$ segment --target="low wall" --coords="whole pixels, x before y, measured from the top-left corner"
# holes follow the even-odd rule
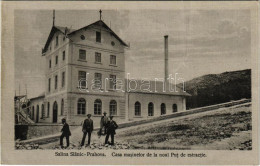
[[[62,124],[30,124],[28,125],[15,125],[15,138],[18,139],[25,140],[39,137],[43,136],[56,134],[60,132],[62,128]],[[70,131],[79,126],[76,126],[70,125]]]

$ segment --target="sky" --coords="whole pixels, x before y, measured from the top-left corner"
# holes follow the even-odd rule
[[[160,78],[164,78],[164,35],[169,35],[169,74],[173,74],[178,73],[178,77],[180,77],[187,81],[196,77],[208,74],[216,74],[228,71],[247,69],[251,68],[250,60],[251,52],[251,35],[250,10],[238,10],[104,10],[102,13],[102,20],[122,39],[127,43],[130,43],[130,47],[125,50],[126,73],[130,73],[130,78],[144,78],[149,79]],[[16,94],[18,95],[20,86],[20,94],[24,94],[27,85],[27,91],[28,97],[36,97],[43,93],[45,89],[44,85],[45,77],[45,57],[41,57],[41,50],[44,46],[50,32],[52,25],[52,10],[16,10],[15,13],[15,81]],[[95,10],[56,10],[56,14],[55,25],[64,26],[75,29],[80,28],[99,20],[99,12]]]

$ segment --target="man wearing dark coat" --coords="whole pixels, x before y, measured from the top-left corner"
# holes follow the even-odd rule
[[[105,144],[109,144],[108,143],[109,136],[111,136],[111,145],[114,145],[114,136],[116,133],[115,131],[118,127],[117,123],[113,120],[113,116],[110,116],[110,119],[107,124],[107,134],[105,140]]]
[[[104,134],[107,134],[107,124],[109,120],[107,116],[106,115],[108,113],[104,112],[104,114],[103,112],[104,116],[101,117],[100,126],[99,136],[100,135],[102,135],[102,130],[104,127]]]
[[[91,134],[93,130],[94,126],[93,128],[93,120],[91,118],[91,114],[86,115],[88,116],[88,118],[84,120],[82,127],[83,136],[81,144],[81,146],[84,146],[86,136],[88,133],[88,145],[90,145],[91,138]]]
[[[67,146],[68,147],[69,147],[69,143],[70,145],[69,140],[70,135],[71,137],[71,133],[69,127],[70,126],[66,123],[66,119],[64,117],[62,120],[63,128],[61,130],[62,133],[60,137],[60,146],[63,147],[63,142],[64,136],[66,138]]]

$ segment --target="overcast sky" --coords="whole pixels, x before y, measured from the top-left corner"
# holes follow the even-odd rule
[[[169,35],[169,74],[177,73],[186,80],[207,74],[215,74],[227,71],[232,71],[251,68],[250,61],[250,34],[250,10],[142,10],[133,10],[127,11],[113,10],[103,10],[103,21],[115,31],[125,42],[130,43],[130,49],[126,49],[126,72],[129,73],[131,78],[143,78],[154,79],[154,77],[164,78],[164,35]],[[38,10],[17,10],[15,13],[15,63],[16,85],[17,93],[20,85],[20,94],[24,93],[26,83],[29,97],[39,96],[44,91],[44,81],[45,57],[41,57],[41,50],[44,46],[52,26],[52,10],[36,11]],[[69,27],[75,29],[83,27],[98,20],[100,15],[97,10],[71,11],[66,11],[56,10],[56,25]]]

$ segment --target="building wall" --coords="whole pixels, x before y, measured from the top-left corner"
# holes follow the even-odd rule
[[[110,102],[111,100],[115,100],[117,104],[117,114],[112,116],[116,117],[114,119],[121,122],[125,120],[126,111],[125,108],[125,97],[115,96],[94,95],[82,94],[69,94],[69,98],[68,96],[69,101],[68,105],[70,112],[68,118],[70,123],[73,124],[81,124],[82,121],[87,118],[86,114],[91,114],[95,126],[99,126],[100,120],[104,112],[107,112],[108,117],[109,115],[109,108]],[[86,103],[86,113],[84,114],[79,114],[77,113],[78,105],[77,107],[78,100],[81,98],[85,99]],[[101,99],[102,103],[101,115],[95,115],[94,112],[94,103],[96,99]]]
[[[154,107],[154,116],[161,116],[161,104],[164,103],[165,103],[166,107],[166,114],[170,114],[173,113],[173,104],[177,104],[177,108],[178,112],[186,109],[184,105],[185,105],[185,100],[182,99],[185,97],[179,96],[175,96],[165,95],[155,94],[135,93],[127,93],[128,97],[128,101],[126,101],[128,104],[128,116],[129,120],[136,120],[142,118],[149,118],[148,113],[148,105],[151,101],[153,103]],[[135,104],[137,101],[141,103],[141,116],[135,116]]]

